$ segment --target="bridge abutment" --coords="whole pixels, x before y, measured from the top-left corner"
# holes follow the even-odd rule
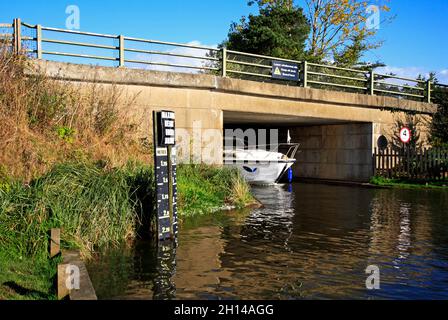
[[[367,181],[373,176],[373,165],[372,161],[374,133],[372,123],[355,123],[353,124],[326,125],[298,127],[291,130],[291,134],[293,141],[297,141],[301,143],[300,152],[297,156],[298,163],[294,168],[294,175],[299,178],[326,179],[333,180]]]

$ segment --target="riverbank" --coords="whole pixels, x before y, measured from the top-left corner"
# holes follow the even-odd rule
[[[136,95],[127,94],[115,86],[88,86],[49,79],[43,75],[32,77],[26,75],[25,70],[31,68],[26,55],[14,55],[0,45],[0,149],[0,299],[51,299],[55,297],[52,291],[52,278],[55,273],[54,261],[48,259],[48,233],[51,228],[61,228],[63,233],[62,246],[67,249],[79,249],[86,258],[97,246],[114,245],[135,239],[142,230],[147,232],[154,228],[154,183],[153,170],[151,166],[153,147],[146,134],[142,136],[136,119],[130,116],[127,106],[133,105]],[[203,166],[179,166],[178,187],[180,217],[208,212],[227,206],[241,207],[252,201],[248,185],[233,171]]]
[[[48,231],[52,228],[59,228],[63,229],[62,247],[66,249],[79,249],[86,258],[99,247],[119,245],[127,241],[133,241],[138,238],[144,221],[154,221],[154,187],[153,168],[146,165],[131,163],[121,168],[109,169],[98,164],[86,163],[63,163],[55,166],[51,171],[27,184],[20,182],[3,182],[0,188],[0,269],[0,298],[9,299],[51,299],[56,296],[52,286],[52,280],[55,274],[55,262],[48,259]],[[180,166],[178,173],[179,211],[181,220],[186,216],[211,212],[224,206],[243,207],[253,202],[249,187],[236,171],[199,165],[197,166]],[[147,231],[154,229],[154,225],[149,223]]]
[[[437,189],[448,190],[448,180],[434,181],[430,181],[414,179],[390,179],[382,177],[374,177],[370,180],[370,184],[375,186],[392,188],[409,189]]]

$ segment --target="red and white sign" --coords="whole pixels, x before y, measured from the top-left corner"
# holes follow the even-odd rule
[[[408,144],[411,140],[411,135],[412,137],[411,130],[409,128],[405,127],[401,129],[400,134],[400,139],[404,144]]]

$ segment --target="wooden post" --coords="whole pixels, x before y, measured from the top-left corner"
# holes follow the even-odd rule
[[[22,40],[21,31],[21,20],[20,18],[16,18],[13,23],[14,37],[14,52],[17,54],[21,52],[22,48],[22,43],[21,45]]]
[[[434,179],[435,176],[434,172],[435,174],[435,153],[433,148],[431,151],[431,179]]]
[[[393,157],[392,155],[393,163],[393,177],[395,178],[397,175],[398,160],[397,157],[397,151],[393,149],[391,149],[392,151]]]
[[[69,296],[70,300],[79,300],[84,301],[93,300],[97,300],[97,297],[85,264],[81,259],[79,251],[64,251],[62,254],[63,261],[58,267],[58,298],[63,299]]]
[[[418,172],[418,177],[421,178],[423,170],[422,171],[423,167],[423,148],[419,150],[419,155]]]
[[[68,280],[67,273],[67,269],[69,266],[69,264],[59,264],[57,270],[57,292],[58,300],[60,300],[65,299],[68,295],[69,297],[70,292],[69,288],[67,286],[67,278]]]
[[[411,175],[410,170],[411,169],[410,164],[410,146],[408,145],[406,149],[406,153],[407,153],[406,157],[407,161],[407,173],[408,179]]]
[[[390,163],[389,161],[390,157],[389,152],[389,148],[387,148],[386,151],[386,164],[387,172],[387,176],[389,179],[393,177],[392,176],[390,170]]]
[[[394,158],[394,151],[391,147],[389,150],[390,156],[391,169],[390,170],[392,178],[396,177],[395,176],[394,169],[395,171]]]
[[[51,229],[50,244],[50,257],[52,258],[60,254],[60,238],[61,240],[60,233],[61,235],[60,229],[54,228],[55,229]]]

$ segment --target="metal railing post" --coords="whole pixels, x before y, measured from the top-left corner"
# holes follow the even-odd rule
[[[228,48],[224,47],[222,49],[222,77],[227,77],[227,49]]]
[[[13,23],[14,41],[14,52],[16,53],[20,53],[22,49],[22,43],[21,45],[22,40],[21,33],[21,20],[20,18],[16,18]]]
[[[41,25],[37,25],[36,28],[36,45],[37,55],[37,59],[42,59],[42,29]]]
[[[119,67],[124,67],[125,65],[125,58],[124,54],[125,54],[124,40],[124,36],[122,35],[120,35],[119,38]]]
[[[427,93],[427,102],[430,103],[431,103],[431,93],[432,89],[431,84],[431,80],[428,80],[427,83],[427,89],[426,87]]]
[[[370,95],[375,95],[375,74],[373,70],[371,70],[370,73],[370,84],[369,88],[370,92]]]
[[[309,62],[305,61],[303,63],[303,87],[308,87],[308,63]]]

